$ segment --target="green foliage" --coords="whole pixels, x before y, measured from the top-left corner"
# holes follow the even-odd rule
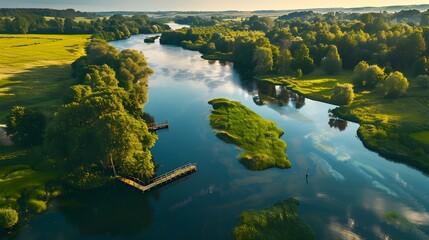
[[[372,89],[378,85],[385,78],[385,74],[383,69],[376,65],[371,65],[369,66],[365,61],[361,61],[355,68],[353,72],[353,82],[356,87],[368,89]]]
[[[40,213],[46,210],[47,209],[47,205],[46,202],[39,200],[33,199],[31,199],[27,201],[27,209],[31,212],[36,213]]]
[[[83,98],[92,94],[92,90],[90,86],[86,85],[75,85],[69,88],[68,88],[64,96],[64,103],[67,104],[74,102],[80,102]]]
[[[18,214],[16,210],[9,208],[0,208],[0,228],[10,228],[14,226],[18,221]]]
[[[150,133],[143,119],[142,106],[147,100],[148,77],[153,71],[149,67],[143,55],[136,50],[124,50],[119,52],[102,40],[94,40],[86,46],[87,56],[77,60],[74,65],[75,75],[79,78],[82,85],[73,86],[66,95],[67,103],[61,107],[48,129],[46,146],[49,153],[57,158],[60,165],[68,172],[68,182],[76,187],[85,189],[99,186],[105,183],[108,175],[112,174],[114,169],[119,175],[146,179],[152,177],[155,172],[151,154],[149,150],[154,144],[157,138],[155,134]]]
[[[40,145],[43,141],[43,135],[46,125],[46,121],[44,115],[39,112],[34,112],[29,110],[24,107],[20,106],[15,106],[11,111],[6,120],[7,127],[6,131],[8,135],[12,135],[11,140],[18,145],[27,146]]]
[[[210,116],[210,124],[216,131],[217,136],[228,143],[232,143],[244,149],[244,151],[240,156],[240,162],[253,171],[262,170],[273,167],[284,168],[290,168],[290,164],[285,153],[286,147],[286,143],[278,138],[284,133],[281,129],[277,128],[275,123],[264,119],[238,102],[232,101],[225,99],[215,99],[208,102],[213,106],[213,110]]]
[[[417,75],[424,75],[429,73],[429,59],[426,57],[421,57],[414,65],[414,74]]]
[[[321,64],[324,69],[326,73],[332,75],[337,73],[341,70],[342,64],[342,62],[336,46],[334,45],[333,45],[329,47],[329,48],[327,56],[322,59]]]
[[[378,87],[380,88],[381,94],[384,97],[397,97],[401,96],[405,94],[407,90],[409,85],[408,80],[401,72],[395,71],[397,72],[390,73],[388,77],[382,81],[382,82]]]
[[[62,33],[71,34],[93,34],[93,38],[100,38],[109,41],[129,38],[131,34],[147,33],[159,33],[170,28],[166,25],[149,19],[147,15],[135,15],[131,17],[117,14],[104,19],[96,18],[86,21],[80,21],[72,17],[76,13],[60,14],[62,15],[66,15],[65,19],[56,17],[51,18],[48,20],[42,15],[39,16],[28,13],[32,10],[23,10],[21,14],[17,14],[11,19],[6,18],[4,21],[1,17],[0,20],[0,33],[15,33],[24,34],[28,33],[45,34],[58,34]]]
[[[239,240],[250,239],[255,240],[288,239],[293,240],[298,239],[307,240],[316,239],[313,232],[298,215],[298,208],[299,202],[292,198],[287,200],[281,201],[266,209],[260,210],[251,210],[244,212],[240,215],[240,225],[234,228],[233,233],[233,239]]]
[[[254,54],[253,53],[253,58],[256,63],[255,70],[256,75],[261,75],[266,74],[272,71],[273,65],[273,54],[271,48],[263,47],[258,47],[257,49],[256,47]]]
[[[303,74],[307,74],[313,71],[314,69],[314,62],[310,55],[310,52],[308,48],[305,44],[301,44],[298,48],[294,53],[292,63],[292,69],[297,70],[297,69],[301,69]]]
[[[417,78],[418,87],[419,86],[425,88],[429,88],[429,75],[419,75]]]
[[[339,105],[347,105],[352,103],[354,98],[353,84],[343,84],[337,83],[334,88],[333,91],[333,93],[331,97],[332,102]]]
[[[97,88],[116,87],[118,86],[118,81],[115,76],[115,71],[106,64],[101,65],[103,66],[94,65],[90,65],[84,78],[84,84],[89,86],[93,89]]]

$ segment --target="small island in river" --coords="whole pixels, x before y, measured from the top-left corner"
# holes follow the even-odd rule
[[[254,171],[263,170],[273,167],[284,168],[290,168],[291,164],[286,155],[286,143],[279,138],[285,132],[276,126],[275,122],[269,121],[264,119],[237,101],[231,101],[227,99],[220,98],[209,101],[209,104],[214,107],[210,116],[210,125],[216,131],[216,136],[228,143],[232,143],[244,149],[243,153],[239,154],[240,162],[247,168]]]

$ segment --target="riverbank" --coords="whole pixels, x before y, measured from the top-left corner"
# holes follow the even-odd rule
[[[350,105],[338,107],[332,110],[337,116],[346,120],[355,122],[360,124],[357,134],[366,148],[376,152],[390,160],[400,162],[415,168],[426,174],[429,174],[429,146],[428,142],[429,136],[428,132],[429,128],[427,121],[429,117],[429,90],[419,88],[413,78],[409,78],[410,83],[410,87],[404,97],[396,98],[392,99],[379,97],[375,92],[368,91],[356,92],[354,102]],[[319,69],[314,72],[298,79],[281,77],[270,77],[261,79],[261,80],[277,84],[285,85],[290,89],[299,93],[311,99],[332,104],[334,103],[330,99],[333,87],[338,83],[351,83],[352,72],[344,71],[337,75],[332,76],[324,74]]]

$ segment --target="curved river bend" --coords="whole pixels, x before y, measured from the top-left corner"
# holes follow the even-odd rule
[[[202,60],[198,52],[187,51],[179,47],[143,43],[145,35],[138,35],[126,40],[110,42],[119,49],[131,48],[143,51],[155,73],[150,80],[149,102],[145,107],[145,111],[155,116],[157,121],[169,120],[170,130],[159,132],[159,138],[152,152],[160,174],[190,162],[198,163],[198,171],[186,179],[149,193],[142,193],[120,183],[76,196],[62,198],[54,201],[49,211],[21,228],[17,239],[229,239],[234,226],[238,223],[237,216],[244,210],[265,208],[278,201],[292,197],[300,201],[299,213],[315,233],[317,239],[426,239],[429,234],[429,178],[417,171],[403,165],[388,161],[367,150],[356,136],[357,124],[332,119],[327,111],[335,106],[309,100],[289,92],[282,87],[265,84],[256,84],[238,74],[229,63]],[[207,101],[220,97],[238,100],[265,118],[276,122],[286,132],[282,137],[288,144],[287,154],[292,163],[292,168],[287,170],[271,169],[260,172],[245,170],[236,157],[240,153],[233,145],[227,144],[216,138],[210,127],[208,118],[211,108]],[[402,226],[388,223],[384,215],[393,211],[405,217],[409,222],[402,221]],[[308,183],[304,176],[309,171]]]

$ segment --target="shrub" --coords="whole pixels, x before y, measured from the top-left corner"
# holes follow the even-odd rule
[[[331,99],[335,104],[342,105],[347,105],[353,102],[354,96],[353,85],[351,84],[341,84],[337,83],[334,88],[333,91],[333,95],[332,93]]]
[[[392,73],[384,80],[382,82],[379,86],[381,94],[384,97],[398,97],[404,95],[408,88],[409,84],[407,78],[400,72],[397,71]]]
[[[9,208],[1,208],[0,211],[0,228],[10,228],[14,226],[18,221],[18,214],[16,210]]]
[[[45,202],[40,200],[31,199],[27,201],[27,209],[32,212],[35,213],[40,213],[46,210],[47,208],[47,206]]]

